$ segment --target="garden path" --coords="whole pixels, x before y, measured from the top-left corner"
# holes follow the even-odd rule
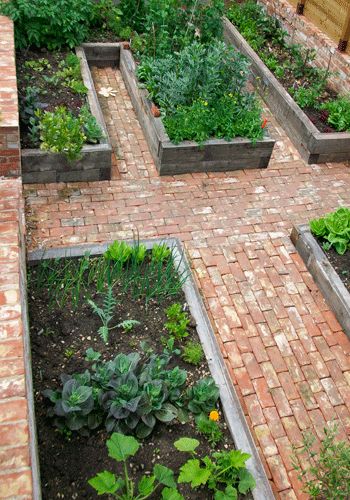
[[[110,68],[94,70],[97,87],[110,86],[118,90],[116,97],[100,98],[116,155],[114,161],[113,180],[96,183],[25,185],[28,247],[65,245],[131,238],[137,232],[141,238],[174,236],[182,240],[186,248],[235,386],[275,490],[282,499],[304,498],[290,459],[291,445],[301,446],[302,431],[312,429],[319,438],[326,423],[335,420],[339,425],[341,439],[350,435],[350,343],[292,245],[289,236],[293,224],[306,222],[342,204],[350,207],[350,170],[348,164],[306,165],[284,133],[266,110],[277,143],[271,164],[267,170],[250,170],[222,173],[196,174],[159,178],[140,126],[134,112],[119,71]]]

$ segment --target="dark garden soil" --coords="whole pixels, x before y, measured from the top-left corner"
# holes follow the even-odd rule
[[[116,43],[122,41],[121,37],[116,36],[114,32],[110,30],[106,29],[98,29],[94,30],[91,30],[87,40],[86,41],[87,43],[91,42],[104,43]]]
[[[339,255],[332,247],[329,251],[325,252],[327,257],[334,268],[347,289],[350,293],[350,253],[349,249],[344,255]]]
[[[51,500],[56,498],[77,499],[95,499],[99,498],[87,481],[97,473],[104,470],[119,471],[119,466],[107,456],[106,441],[108,435],[104,429],[93,431],[89,437],[83,437],[76,434],[67,437],[53,427],[51,420],[47,416],[48,401],[42,397],[42,390],[49,388],[55,389],[59,386],[61,373],[81,372],[92,365],[84,360],[86,349],[90,347],[101,353],[104,360],[112,359],[119,353],[140,352],[140,342],[144,341],[158,353],[162,352],[161,336],[167,334],[164,325],[166,321],[165,309],[176,301],[185,304],[184,294],[165,299],[162,303],[151,302],[146,310],[144,301],[134,301],[131,296],[123,295],[116,289],[118,303],[113,323],[117,324],[126,319],[133,319],[142,322],[127,334],[118,328],[111,331],[108,345],[104,344],[96,332],[101,323],[83,299],[77,310],[73,310],[69,307],[48,309],[48,296],[46,290],[28,291],[31,332],[32,359],[42,487],[44,500]],[[132,469],[134,478],[138,478],[145,471],[150,471],[156,462],[172,468],[177,473],[180,467],[189,457],[185,454],[177,451],[173,445],[175,440],[184,436],[198,438],[201,443],[199,450],[204,455],[210,452],[210,447],[205,439],[196,432],[193,422],[185,424],[176,423],[169,425],[159,424],[151,436],[144,441],[138,453],[132,460]],[[176,355],[169,367],[179,366],[187,370],[189,384],[210,373],[205,361],[198,368],[185,362]],[[210,499],[214,496],[206,490],[193,490],[181,484],[179,488],[186,499]],[[224,435],[223,441],[218,445],[218,449],[233,448],[233,442],[222,416],[221,425]],[[198,340],[195,325],[191,323],[189,340]],[[91,289],[91,296],[99,303],[99,299]],[[160,498],[156,494],[153,499]],[[30,271],[35,273],[35,267]]]
[[[78,115],[81,107],[86,103],[86,98],[60,83],[56,84],[47,80],[47,78],[52,78],[59,69],[59,63],[70,53],[66,51],[52,52],[44,49],[40,50],[17,50],[16,58],[18,86],[20,105],[26,95],[26,90],[30,87],[36,87],[39,91],[38,100],[42,104],[45,111],[52,111],[58,106],[66,106],[74,115]],[[27,126],[21,121],[20,125],[21,131],[21,144],[23,148],[29,148],[34,146],[29,135]],[[48,62],[44,69],[40,70],[29,67],[25,63],[29,61],[35,61],[37,62],[45,58]]]

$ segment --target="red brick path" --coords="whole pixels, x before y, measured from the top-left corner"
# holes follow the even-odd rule
[[[21,238],[18,230],[23,224],[22,189],[20,178],[9,180],[0,180],[0,498],[23,499],[31,498],[32,484],[30,467],[28,417],[26,398],[26,387],[24,371],[23,336],[20,297],[20,248]]]
[[[116,153],[114,176],[111,182],[26,186],[28,243],[33,247],[65,245],[132,237],[137,230],[140,237],[173,236],[180,238],[186,246],[231,374],[270,476],[282,499],[303,498],[290,459],[291,443],[300,446],[303,430],[312,429],[320,438],[325,423],[333,420],[339,424],[342,439],[350,434],[350,343],[330,311],[290,241],[289,236],[293,223],[307,222],[310,218],[343,204],[350,205],[350,169],[346,164],[305,166],[279,126],[272,131],[278,140],[272,164],[267,170],[249,170],[218,174],[199,174],[160,178],[157,174],[143,135],[134,113],[119,72],[109,69],[95,71],[95,77],[100,85],[119,89],[117,97],[102,100],[108,127]]]

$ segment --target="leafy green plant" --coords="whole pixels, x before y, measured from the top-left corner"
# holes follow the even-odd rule
[[[132,331],[134,327],[139,325],[141,324],[139,321],[131,319],[126,319],[117,325],[117,327],[123,329],[123,331],[128,332]]]
[[[93,10],[94,4],[93,0],[57,0],[53,1],[41,0],[0,0],[0,13],[9,17],[15,22],[15,40],[18,47],[25,48],[29,46],[41,47],[45,47],[51,50],[59,49],[66,46],[73,48],[83,42],[88,33],[91,16]]]
[[[342,207],[333,212],[328,214],[324,217],[310,221],[310,228],[312,233],[319,238],[324,241],[325,244],[324,249],[329,250],[332,246],[338,254],[343,255],[350,246],[350,208]]]
[[[187,393],[188,403],[188,408],[192,413],[197,414],[205,413],[206,414],[215,407],[219,397],[219,389],[216,385],[214,381],[211,377],[206,377],[196,382],[192,387],[188,389]]]
[[[188,313],[182,310],[182,306],[178,303],[174,303],[166,309],[166,315],[168,320],[165,324],[165,326],[171,336],[178,340],[181,340],[189,335],[188,328],[190,321]]]
[[[96,118],[92,114],[88,106],[84,105],[80,111],[79,118],[81,123],[82,129],[86,138],[86,142],[89,143],[95,144],[99,142],[103,136],[103,134],[100,126],[97,122]]]
[[[186,438],[181,438],[174,443],[175,447],[180,451],[189,453],[193,456],[180,468],[180,473],[178,480],[178,484],[187,483],[194,489],[205,486],[214,491],[214,500],[238,499],[238,493],[245,494],[254,488],[256,484],[253,475],[246,469],[246,462],[250,457],[250,455],[239,450],[223,451],[214,453],[210,456],[198,457],[196,451],[199,444],[198,440]]]
[[[77,118],[63,106],[59,106],[52,112],[46,112],[42,113],[39,109],[35,112],[39,120],[40,138],[41,142],[40,147],[41,149],[55,153],[63,153],[69,161],[75,161],[81,158],[81,151],[86,140],[86,137],[83,132],[79,118]]]
[[[92,309],[95,314],[101,319],[102,325],[98,330],[99,334],[105,343],[107,343],[109,336],[109,332],[112,328],[109,326],[114,316],[114,310],[116,306],[117,302],[113,292],[113,286],[110,284],[108,284],[107,291],[104,298],[102,307],[99,307],[92,299],[88,299],[88,303]]]
[[[350,131],[350,100],[349,96],[341,96],[336,99],[325,103],[320,107],[329,113],[327,121],[339,132]]]
[[[289,87],[289,92],[297,103],[301,108],[314,108],[314,109],[318,107],[318,102],[321,96],[324,91],[325,84],[321,81],[307,87],[301,86],[295,89],[294,87]]]
[[[157,422],[169,423],[177,418],[184,405],[185,387],[187,372],[178,368],[167,369],[171,356],[165,353],[159,356],[151,353],[141,362],[139,353],[120,354],[110,361],[102,361],[96,352],[89,351],[86,356],[92,363],[92,370],[67,376],[62,376],[63,387],[54,391],[49,390],[44,393],[53,404],[48,413],[54,420],[54,424],[60,428],[67,427],[71,430],[77,430],[81,433],[85,433],[104,423],[108,432],[133,432],[140,438],[147,437],[153,430]],[[67,407],[63,405],[65,411],[61,411],[64,400],[72,395],[66,391],[72,386],[76,389],[84,386],[83,393],[90,395],[89,404],[75,405],[73,409],[68,412]],[[70,384],[66,385],[69,380],[74,380]],[[91,389],[86,392],[85,387]]]
[[[152,247],[151,256],[152,260],[156,262],[162,262],[168,259],[171,255],[171,251],[166,244],[156,244]]]
[[[44,58],[40,58],[36,60],[28,60],[24,63],[25,67],[31,69],[36,72],[40,73],[47,69],[51,69],[51,65],[48,60],[49,59]]]
[[[295,469],[299,474],[299,478],[304,484],[304,491],[312,498],[322,498],[333,500],[348,499],[350,495],[350,446],[347,442],[335,440],[338,431],[337,426],[327,428],[324,428],[324,438],[319,448],[315,446],[316,438],[311,434],[304,434],[303,439],[303,447],[295,452],[293,459],[293,464]],[[303,467],[300,466],[298,456],[303,458]]]
[[[200,342],[190,341],[188,342],[187,342],[183,349],[182,358],[182,359],[188,363],[195,365],[199,365],[202,361],[204,357],[204,353]]]
[[[121,9],[117,6],[113,0],[99,0],[98,2],[94,2],[93,9],[91,16],[91,25],[92,29],[106,31],[111,31],[113,34],[118,35],[122,28],[122,23],[121,19],[122,13]]]
[[[199,433],[204,435],[208,440],[208,441],[212,446],[216,446],[222,439],[223,435],[218,422],[210,419],[206,414],[200,414],[196,419],[196,428]]]
[[[132,252],[132,248],[128,244],[123,241],[114,241],[107,249],[104,255],[106,258],[118,263],[124,264],[130,259]]]
[[[39,129],[39,119],[37,115],[37,110],[44,110],[47,106],[47,104],[42,102],[39,97],[40,91],[38,87],[32,86],[28,86],[25,91],[25,95],[21,95],[19,100],[20,104],[20,113],[21,121],[28,127],[29,133],[33,146],[37,146],[39,143],[40,130]]]
[[[123,476],[116,477],[114,473],[106,471],[99,473],[87,482],[97,491],[98,495],[111,495],[115,498],[121,500],[145,500],[157,491],[157,499],[161,493],[162,500],[183,500],[183,496],[179,494],[173,472],[172,470],[160,464],[156,464],[153,468],[152,474],[143,475],[137,484],[131,479],[128,467],[128,460],[136,454],[140,448],[140,444],[135,438],[118,433],[113,433],[111,437],[107,442],[109,456],[119,463],[123,463]],[[159,488],[163,488],[160,493]]]

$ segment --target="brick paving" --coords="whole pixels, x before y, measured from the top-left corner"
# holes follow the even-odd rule
[[[25,186],[28,245],[33,248],[131,238],[137,234],[142,238],[174,236],[182,240],[191,258],[192,265],[236,389],[277,496],[283,499],[304,498],[290,459],[291,445],[301,446],[302,430],[311,429],[320,439],[325,423],[332,421],[338,423],[340,438],[346,439],[350,434],[350,343],[323,298],[290,241],[289,234],[294,223],[303,223],[340,205],[350,205],[350,170],[347,164],[306,165],[267,111],[277,143],[270,167],[265,170],[251,170],[210,174],[195,174],[159,178],[119,72],[113,69],[95,69],[94,76],[98,87],[109,86],[119,90],[117,96],[101,100],[115,152],[113,180],[105,182]]]
[[[0,330],[0,498],[23,499],[31,498],[32,486],[30,463],[28,416],[26,397],[26,384],[24,370],[23,336],[22,321],[22,309],[20,301],[20,268],[21,236],[19,230],[23,225],[22,187],[20,179],[0,180]]]

